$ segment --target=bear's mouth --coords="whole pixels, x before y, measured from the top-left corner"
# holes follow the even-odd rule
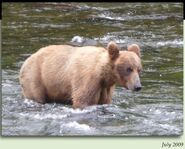
[[[125,86],[124,88],[127,90],[129,90],[129,88]]]
[[[129,88],[128,86],[124,86],[125,89],[128,90],[133,91],[137,91],[133,88]]]
[[[136,92],[140,91],[142,87],[138,87],[131,89],[129,89],[127,86],[123,87],[127,90],[129,90]]]

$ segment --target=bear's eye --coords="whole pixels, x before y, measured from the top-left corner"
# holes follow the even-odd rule
[[[129,67],[128,69],[127,67],[127,72],[130,73],[134,70],[133,69]]]
[[[141,71],[142,70],[138,69],[138,73],[141,73]]]

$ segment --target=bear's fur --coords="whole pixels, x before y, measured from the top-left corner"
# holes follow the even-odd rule
[[[134,44],[129,46],[127,51],[120,51],[119,48],[115,42],[110,42],[107,46],[107,48],[91,46],[79,47],[75,47],[67,45],[53,45],[42,48],[28,58],[22,66],[20,72],[20,77],[19,77],[24,97],[30,99],[34,100],[40,103],[53,102],[68,103],[72,104],[74,108],[83,108],[90,105],[101,104],[107,104],[111,103],[111,99],[116,82],[117,83],[126,88],[132,90],[140,90],[141,86],[139,77],[139,73],[142,68],[140,57],[140,49],[138,45]]]

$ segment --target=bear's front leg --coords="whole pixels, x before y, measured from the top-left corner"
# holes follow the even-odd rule
[[[89,91],[83,91],[80,93],[74,93],[73,96],[73,100],[72,98],[73,102],[73,107],[76,108],[80,108],[82,109],[88,106],[95,105],[97,105],[100,97],[100,92],[99,90],[95,91],[96,90],[93,90]]]
[[[73,107],[76,108],[80,108],[82,109],[86,107],[91,105],[95,105],[98,104],[100,97],[100,85],[98,81],[96,79],[95,81],[89,82],[87,81],[85,84],[81,83],[81,84],[77,82],[76,81],[73,85],[72,93]]]
[[[113,90],[114,92],[115,85],[112,86],[107,88],[103,88],[101,91],[100,98],[98,104],[110,104],[112,100]]]

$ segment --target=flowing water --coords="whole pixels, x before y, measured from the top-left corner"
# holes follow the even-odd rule
[[[3,3],[2,6],[2,101],[2,136],[72,136],[76,135],[115,136],[158,136],[181,135],[183,132],[183,3],[64,3]],[[142,50],[142,61],[144,69],[141,78],[143,89],[139,92],[134,92],[123,89],[117,85],[113,98],[112,104],[108,105],[99,105],[87,107],[83,110],[77,109],[73,109],[70,105],[54,104],[56,103],[42,105],[33,101],[25,99],[21,96],[21,91],[18,79],[19,70],[26,58],[40,48],[52,44],[63,44],[71,41],[79,46],[100,44],[104,46],[111,40],[116,41],[121,48],[126,48],[128,44],[134,43],[138,43]]]

